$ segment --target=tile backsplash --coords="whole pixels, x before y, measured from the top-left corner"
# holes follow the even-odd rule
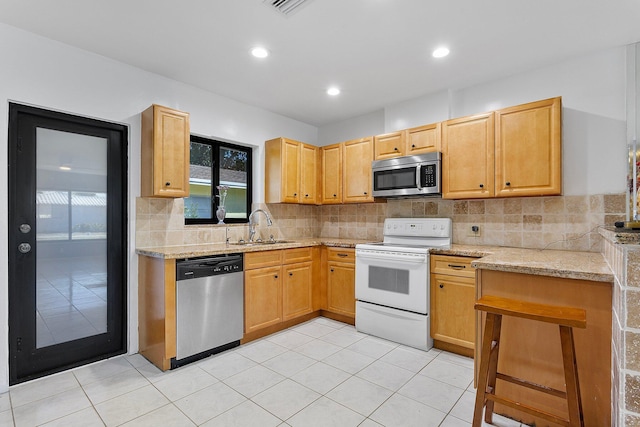
[[[415,199],[391,199],[379,203],[332,205],[254,204],[254,208],[260,207],[270,212],[274,222],[273,227],[267,227],[263,217],[259,217],[258,235],[264,239],[272,235],[276,238],[349,238],[376,241],[382,239],[382,225],[386,217],[447,217],[453,220],[453,242],[457,244],[469,244],[600,252],[602,240],[596,228],[625,219],[625,194],[619,194],[467,200],[448,200],[427,198]],[[136,205],[136,244],[138,248],[224,242],[227,235],[233,242],[248,236],[248,226],[243,224],[217,225],[184,225],[184,199],[166,199],[138,198]],[[470,236],[471,225],[480,226],[480,237]]]

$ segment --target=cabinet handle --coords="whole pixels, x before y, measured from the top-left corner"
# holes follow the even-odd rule
[[[347,257],[348,257],[348,254],[342,253],[338,253],[337,256],[342,258]]]
[[[277,279],[278,277],[278,275],[276,275],[273,277]]]
[[[444,284],[441,283],[439,286],[441,289],[444,288]]]
[[[415,148],[415,144],[411,144],[413,145],[410,147]]]
[[[338,196],[335,194],[333,194],[334,199],[336,197]]]
[[[480,184],[479,187],[482,188],[484,187],[484,184]]]
[[[166,187],[167,185],[167,187],[171,185],[171,183],[170,182],[166,182],[165,185]]]
[[[394,147],[394,151],[398,151],[397,147]]]
[[[505,184],[506,186],[510,186],[511,184],[508,180]]]
[[[297,193],[294,193],[293,196],[296,197],[297,197]]]
[[[330,268],[330,272],[334,272],[334,271],[333,267],[331,270]]]
[[[305,194],[305,197],[309,197],[309,194]]]
[[[289,272],[289,276],[293,276],[293,273],[291,272]]]
[[[464,269],[467,267],[464,265],[462,265],[448,264],[448,267],[454,269],[459,269],[457,270]]]
[[[367,195],[367,192],[364,192],[364,195]]]

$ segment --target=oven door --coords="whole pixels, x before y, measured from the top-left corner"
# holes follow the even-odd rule
[[[355,291],[357,300],[400,309],[422,314],[427,314],[429,305],[429,258],[428,254],[405,253],[393,251],[361,249],[356,249]]]

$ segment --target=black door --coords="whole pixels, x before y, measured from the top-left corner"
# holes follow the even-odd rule
[[[127,128],[122,125],[11,103],[9,109],[9,231],[9,325],[10,385],[126,352],[126,317],[127,190]]]

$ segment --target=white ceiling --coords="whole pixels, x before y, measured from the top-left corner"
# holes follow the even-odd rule
[[[260,0],[0,0],[0,21],[200,88],[318,126],[365,114],[398,102],[447,89],[458,89],[560,61],[568,57],[640,41],[640,0],[310,0],[291,16],[280,15]],[[253,45],[262,45],[272,51],[269,58],[259,61],[248,54]],[[446,58],[438,60],[431,57],[431,51],[442,44],[448,46],[452,53]],[[332,99],[325,92],[330,85],[340,86],[342,94]]]

